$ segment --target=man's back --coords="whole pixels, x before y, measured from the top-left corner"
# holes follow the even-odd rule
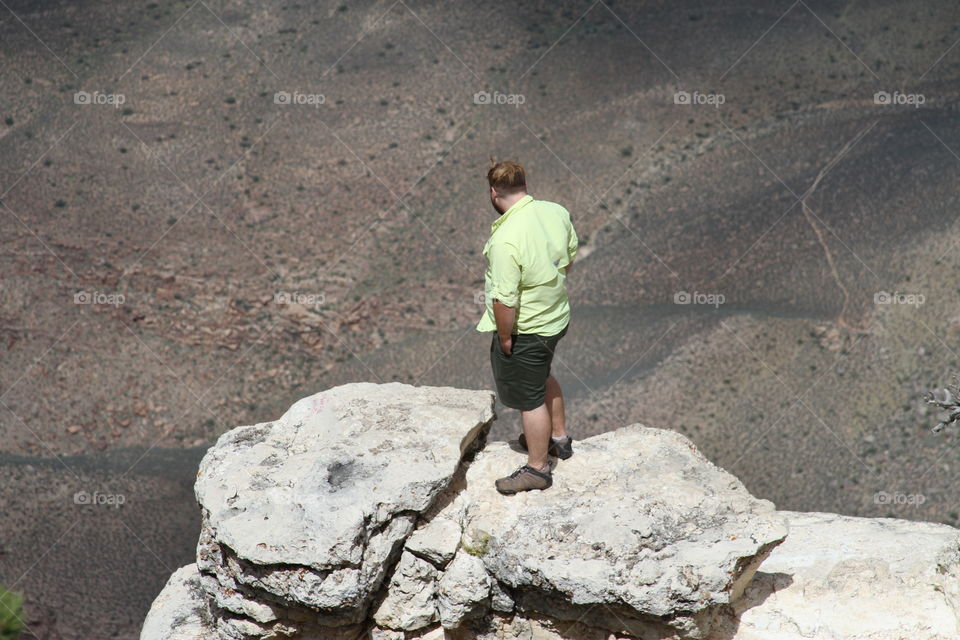
[[[488,260],[486,283],[487,310],[476,329],[480,331],[496,330],[492,307],[492,298],[514,302],[512,292],[517,294],[516,301],[519,305],[516,322],[516,333],[534,333],[547,336],[556,334],[567,325],[571,314],[565,288],[566,268],[573,260],[578,246],[578,238],[570,220],[569,213],[562,205],[525,195],[492,224],[490,237],[483,251]]]
[[[565,268],[573,259],[577,244],[577,237],[570,220],[569,212],[560,205],[549,201],[532,199],[531,203],[502,225],[510,228],[498,230],[508,239],[515,239],[519,243],[523,267],[522,286],[531,287],[550,281],[559,274],[565,276]]]

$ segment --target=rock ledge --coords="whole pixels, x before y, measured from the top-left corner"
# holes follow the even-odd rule
[[[684,435],[636,424],[576,442],[575,456],[558,464],[552,489],[506,497],[496,492],[492,481],[522,464],[526,457],[514,444],[484,441],[494,416],[492,392],[390,384],[353,383],[298,400],[278,421],[233,429],[221,437],[202,460],[195,489],[203,518],[195,564],[177,570],[155,602],[141,632],[141,640],[360,640],[460,639],[595,640],[625,639],[776,640],[791,638],[910,638],[940,640],[959,637],[960,531],[946,525],[778,511],[770,501],[753,498],[738,479],[706,460]]]

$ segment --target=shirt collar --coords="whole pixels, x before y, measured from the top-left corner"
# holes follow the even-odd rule
[[[491,224],[491,233],[497,229],[511,213],[514,213],[528,204],[533,201],[533,197],[529,194],[527,194],[518,200],[505,212]]]

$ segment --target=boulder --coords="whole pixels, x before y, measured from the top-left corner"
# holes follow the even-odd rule
[[[905,638],[912,640],[954,640],[960,637],[960,530],[947,525],[890,518],[859,518],[828,513],[781,511],[789,520],[790,533],[785,542],[774,550],[734,608],[735,617],[718,626],[711,640],[793,640],[800,637],[821,640],[873,640]]]
[[[721,608],[737,600],[762,561],[787,535],[787,522],[770,501],[753,498],[738,479],[708,461],[684,435],[637,424],[578,441],[576,454],[554,469],[554,485],[546,491],[532,491],[506,497],[496,492],[493,481],[525,462],[525,455],[502,442],[490,443],[468,467],[464,489],[449,509],[464,508],[464,545],[480,559],[500,591],[515,601],[518,613],[586,623],[614,631],[644,637],[660,634],[694,638],[704,637]]]
[[[379,627],[395,630],[413,630],[423,628],[438,620],[439,616],[436,599],[438,571],[431,563],[420,558],[408,551],[404,551],[388,588],[386,597],[377,609],[373,618]]]
[[[461,532],[460,524],[448,517],[435,517],[414,532],[406,542],[405,548],[417,555],[422,557],[441,568],[453,559],[460,542]]]
[[[171,576],[161,592],[154,601],[141,629],[140,640],[219,640],[216,630],[216,625],[209,608],[206,595],[200,584],[200,575],[195,564],[190,564],[175,571]]]
[[[739,480],[708,461],[684,435],[638,424],[577,441],[574,457],[556,464],[552,488],[503,497],[493,483],[525,462],[526,456],[514,443],[484,443],[494,414],[492,392],[362,383],[340,386],[298,401],[278,421],[234,429],[221,437],[203,459],[195,485],[202,521],[195,564],[176,571],[156,600],[144,624],[141,640],[253,640],[288,637],[303,640],[791,640],[802,637],[818,640],[944,640],[960,638],[960,531],[946,525],[890,519],[776,511],[772,502],[752,497]]]
[[[456,629],[466,620],[487,614],[491,585],[491,579],[481,558],[470,552],[464,547],[457,553],[452,562],[447,566],[438,582],[438,606],[440,621],[444,628]]]
[[[493,393],[440,387],[419,387],[398,383],[382,384],[356,383],[336,387],[298,401],[278,421],[233,429],[219,438],[200,464],[195,490],[202,512],[202,530],[197,552],[199,570],[211,578],[201,583],[215,603],[233,621],[229,633],[248,639],[318,627],[327,634],[364,622],[374,595],[384,586],[417,519],[449,484],[464,456],[482,444],[493,417]]]

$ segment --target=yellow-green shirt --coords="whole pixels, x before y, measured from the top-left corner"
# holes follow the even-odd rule
[[[571,223],[569,212],[559,204],[536,200],[527,193],[491,224],[491,234],[483,249],[487,262],[485,277],[485,312],[476,327],[477,331],[496,331],[496,324],[493,312],[493,300],[497,298],[503,305],[518,308],[513,333],[551,335],[559,333],[569,322],[570,308],[565,288],[566,268],[574,259],[578,246],[578,237]]]

